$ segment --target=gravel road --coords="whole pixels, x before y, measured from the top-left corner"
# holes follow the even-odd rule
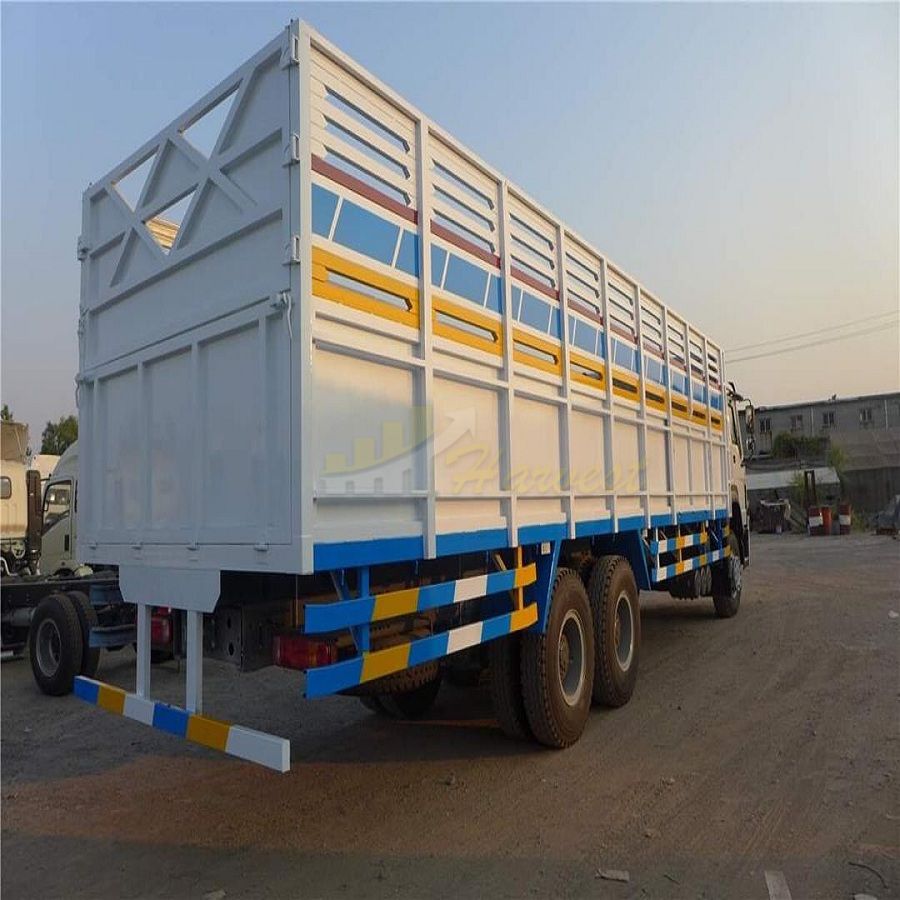
[[[783,888],[800,898],[900,897],[900,618],[889,614],[900,611],[900,542],[875,536],[821,538],[756,536],[739,616],[723,622],[712,617],[710,601],[678,601],[661,594],[642,594],[643,640],[640,677],[632,703],[619,710],[595,710],[579,744],[556,753],[505,740],[496,728],[485,691],[443,690],[430,720],[412,724],[381,720],[352,698],[302,701],[298,674],[272,669],[241,676],[225,664],[206,663],[207,713],[291,738],[293,769],[286,777],[199,748],[69,699],[45,698],[34,685],[26,662],[2,664],[2,886],[3,898],[164,898],[570,896],[601,898],[770,898]],[[103,657],[99,678],[133,689],[133,654],[127,650]],[[153,670],[153,694],[180,703],[184,678],[173,663]],[[627,872],[628,882],[600,878],[611,869]]]

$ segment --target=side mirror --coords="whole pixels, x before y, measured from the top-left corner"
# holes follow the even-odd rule
[[[755,442],[752,435],[747,437],[746,444],[746,454],[748,457],[753,455],[755,448]]]

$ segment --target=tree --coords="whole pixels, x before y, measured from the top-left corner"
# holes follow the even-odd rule
[[[827,457],[827,464],[833,468],[840,478],[846,467],[847,459],[845,451],[839,446],[832,444],[829,449]]]
[[[78,421],[76,415],[62,416],[56,423],[48,422],[42,434],[42,440],[41,453],[60,455],[73,443],[78,439]]]
[[[2,405],[2,410],[0,410],[0,420],[7,422],[13,422],[13,415],[10,410],[7,403]]]
[[[772,455],[777,458],[788,459],[797,459],[824,458],[829,444],[828,436],[811,436],[795,435],[785,432],[779,432],[775,437],[773,442]]]

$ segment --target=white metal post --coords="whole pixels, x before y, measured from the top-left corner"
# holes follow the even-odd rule
[[[607,261],[605,257],[600,258],[600,277],[601,301],[604,336],[607,409],[604,452],[606,472],[605,487],[610,497],[612,525],[614,531],[618,530],[617,476],[614,443],[615,416],[614,409],[613,374],[611,322],[609,309]]]
[[[423,455],[425,491],[424,542],[426,558],[436,558],[436,485],[434,443],[436,422],[434,411],[434,359],[432,347],[431,256],[430,230],[431,224],[431,181],[429,135],[428,121],[421,117],[416,122],[416,185],[418,212],[419,258],[419,352],[424,364],[418,379],[418,400],[421,410],[425,447],[430,443],[432,449]]]
[[[500,454],[501,490],[508,492],[507,505],[508,533],[510,546],[518,546],[518,530],[516,492],[513,485],[512,452],[512,423],[514,400],[514,349],[510,245],[508,233],[509,222],[508,187],[506,181],[500,179],[498,194],[499,250],[501,262],[503,301],[503,363],[502,376],[505,387],[500,393]]]
[[[151,480],[150,476],[151,458],[150,452],[151,444],[150,414],[149,389],[148,379],[144,363],[140,362],[137,367],[138,395],[139,400],[138,413],[138,427],[140,454],[139,485],[140,496],[138,508],[140,512],[140,523],[135,532],[132,543],[133,557],[135,561],[140,559],[146,532],[151,518]]]
[[[651,504],[649,486],[649,474],[647,468],[647,455],[648,451],[647,436],[646,377],[643,349],[642,308],[642,290],[639,283],[635,283],[635,332],[636,336],[640,419],[639,430],[639,448],[641,463],[639,474],[639,488],[644,509],[645,526],[649,528],[651,523]]]
[[[202,710],[203,646],[203,613],[195,610],[189,610],[185,612],[186,618],[186,709],[190,712],[199,714]]]
[[[147,697],[150,689],[151,620],[151,606],[139,603],[136,606],[136,623],[137,627],[136,650],[137,654],[136,673],[136,686],[135,691],[138,697]]]
[[[299,435],[311,434],[314,417],[312,364],[313,356],[312,326],[314,321],[312,287],[312,257],[311,78],[312,60],[311,35],[305,24],[297,33],[299,48],[299,72],[295,90],[292,73],[291,120],[296,121],[299,135],[300,163],[291,167],[291,184],[299,205],[300,265],[291,267],[291,287],[299,301],[297,312],[298,335],[291,356],[299,386],[299,399],[292,400],[300,427],[292,439],[292,446],[299,446]],[[312,453],[292,451],[292,459],[299,455],[299,463],[292,466],[292,488],[294,497],[300,496],[299,520],[302,554],[302,571],[309,572],[313,570],[314,488],[315,465]],[[300,104],[298,110],[293,107],[295,100]],[[292,35],[297,26],[292,24]]]
[[[712,416],[711,395],[709,371],[708,340],[703,334],[702,343],[705,398],[706,402],[706,443],[705,464],[708,493],[708,508],[714,516],[715,507],[714,490],[712,470]]]
[[[662,315],[661,319],[662,325],[665,388],[667,433],[666,434],[666,450],[669,484],[669,494],[670,512],[673,524],[677,524],[677,499],[676,474],[674,460],[674,440],[675,434],[674,415],[672,405],[672,394],[673,390],[669,341],[669,316],[668,307],[661,303]]]
[[[566,237],[564,227],[559,222],[556,227],[557,257],[558,272],[557,283],[559,302],[562,388],[565,404],[561,408],[563,415],[561,448],[562,460],[566,473],[565,482],[560,481],[559,487],[565,496],[568,537],[574,540],[576,527],[575,516],[575,499],[572,484],[572,459],[571,438],[572,408],[570,360],[570,352],[568,336],[568,317],[566,263]]]

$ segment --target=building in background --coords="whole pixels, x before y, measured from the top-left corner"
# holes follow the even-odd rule
[[[760,406],[755,409],[754,447],[747,467],[752,472],[770,472],[773,477],[756,482],[792,484],[796,473],[825,465],[835,468],[840,476],[841,499],[850,502],[859,512],[872,513],[885,507],[900,490],[900,392],[844,398],[832,397],[825,400],[774,406]],[[742,415],[740,424],[742,433],[746,440],[746,424]]]
[[[754,458],[765,458],[773,455],[775,437],[782,433],[799,437],[816,438],[858,433],[866,431],[900,428],[900,392],[845,398],[832,397],[826,400],[775,406],[761,406],[756,409],[756,417]]]

